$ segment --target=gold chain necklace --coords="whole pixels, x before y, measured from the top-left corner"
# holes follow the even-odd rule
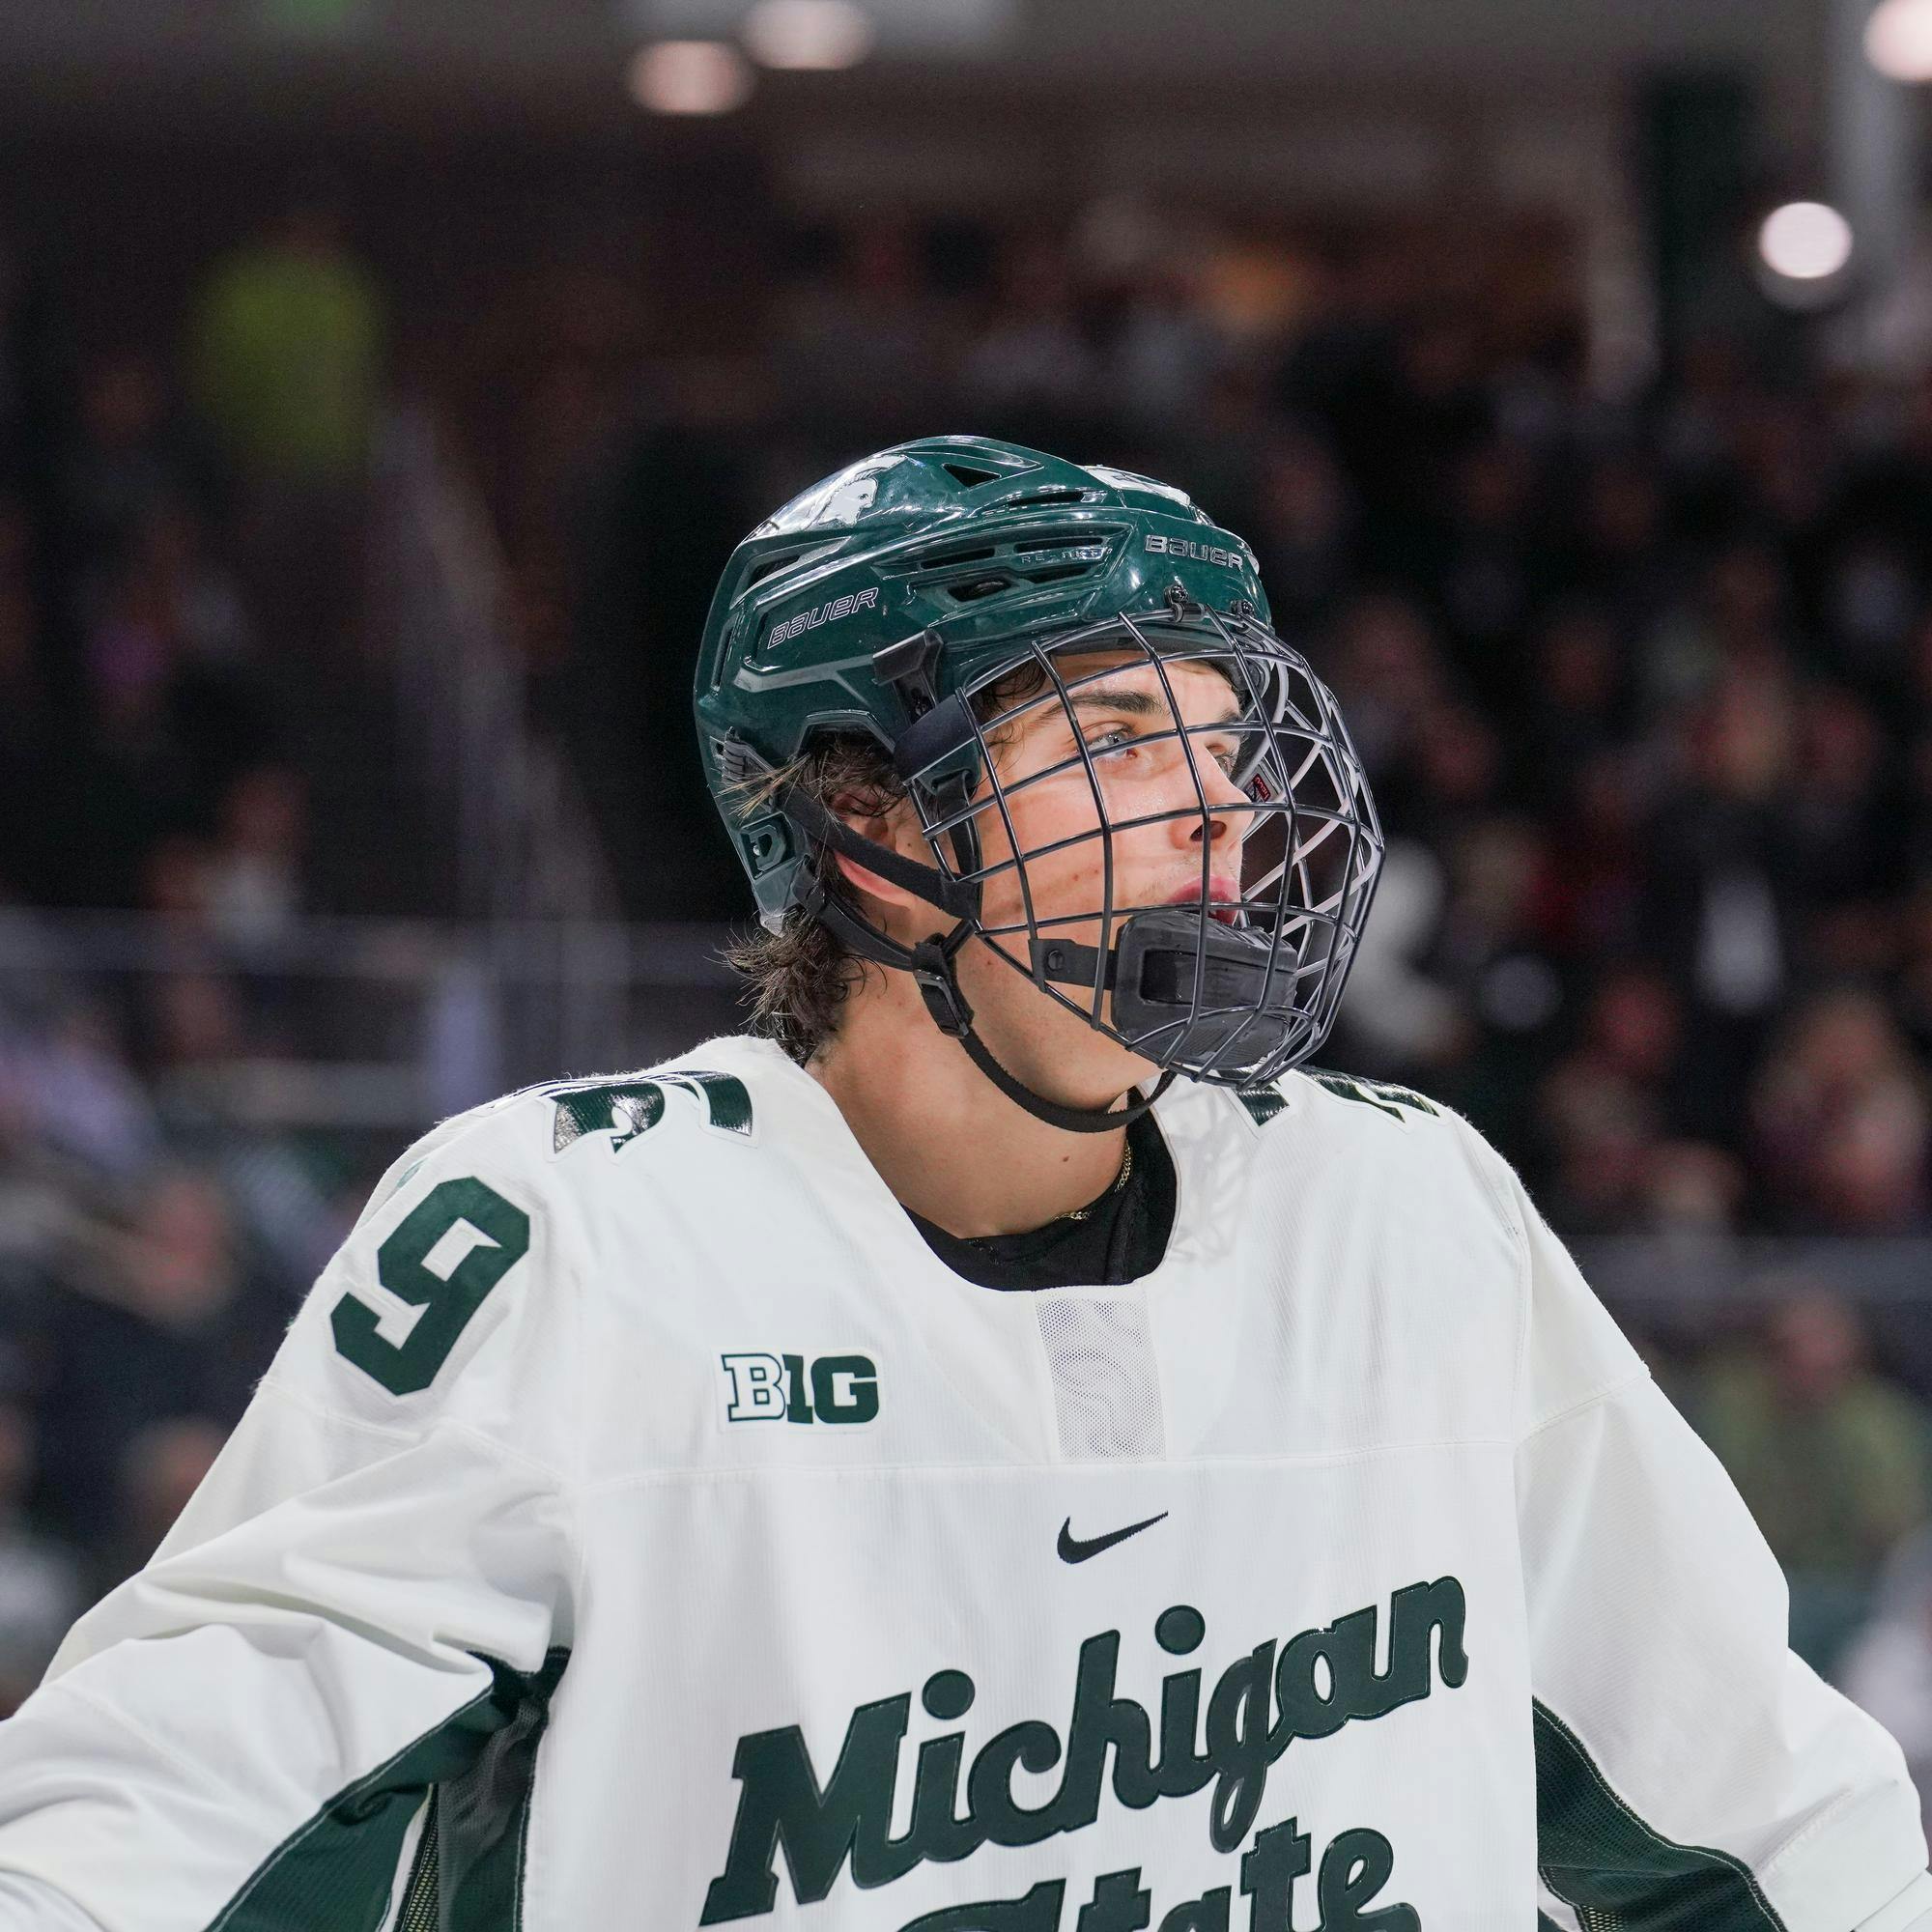
[[[1114,1182],[1099,1198],[1084,1207],[1070,1211],[1062,1218],[1071,1221],[1086,1221],[1102,1203],[1124,1188],[1132,1172],[1133,1154],[1131,1143],[1124,1145],[1122,1163]]]

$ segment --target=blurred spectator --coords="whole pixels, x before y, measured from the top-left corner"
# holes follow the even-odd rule
[[[57,842],[45,817],[43,773],[53,733],[50,701],[45,689],[39,620],[32,596],[31,527],[23,502],[0,493],[0,822],[7,834],[0,841],[0,897],[35,895],[45,891]]]
[[[1584,477],[1570,537],[1570,554],[1564,575],[1573,593],[1586,597],[1607,611],[1620,637],[1646,636],[1678,597],[1686,565],[1670,540],[1663,479],[1645,451],[1632,447],[1602,457]]]
[[[349,247],[344,213],[331,191],[312,184],[261,237],[215,264],[196,298],[191,348],[196,401],[227,457],[249,480],[341,485],[357,477],[367,455],[384,368],[386,305],[370,276]]]
[[[1567,804],[1548,817],[1555,862],[1546,868],[1539,887],[1540,923],[1555,956],[1574,965],[1583,965],[1652,941],[1642,914],[1648,856],[1644,848],[1644,782],[1637,758],[1620,750],[1584,755],[1576,772]]]
[[[1747,1179],[1743,1163],[1727,1151],[1699,1142],[1662,1142],[1651,1151],[1642,1182],[1642,1220],[1650,1230],[1678,1239],[1725,1237],[1735,1233],[1746,1199]]]
[[[1321,618],[1347,590],[1355,565],[1355,511],[1348,482],[1319,439],[1286,429],[1268,438],[1262,448],[1249,531],[1279,628],[1292,635]]]
[[[1689,1037],[1691,1088],[1701,1097],[1695,1128],[1717,1139],[1731,1129],[1759,1042],[1792,981],[1795,859],[1777,819],[1790,767],[1794,727],[1790,698],[1776,678],[1735,673],[1720,679],[1685,718],[1685,781],[1659,803],[1650,829],[1644,931],[1668,974],[1689,992],[1694,1023]]]
[[[209,930],[237,956],[259,953],[287,938],[299,908],[299,866],[304,831],[302,787],[298,778],[286,769],[264,765],[236,779],[221,802],[216,840],[209,856],[205,892]]]
[[[1062,246],[1031,237],[1015,245],[1002,264],[999,294],[991,316],[963,358],[960,373],[962,400],[980,422],[1009,425],[1015,437],[1044,448],[1085,431],[1099,408],[1100,362],[1081,325],[1071,266]]]
[[[201,512],[176,488],[156,491],[131,525],[129,551],[135,566],[152,580],[157,604],[185,662],[213,669],[238,669],[248,662],[253,648],[252,629],[237,581],[211,554],[209,527]]]
[[[61,1639],[86,1604],[82,1566],[77,1552],[39,1532],[29,1522],[23,1509],[33,1475],[33,1427],[24,1385],[24,1367],[9,1351],[0,1355],[0,1718],[11,1714],[39,1681]]]
[[[229,1434],[229,1425],[205,1415],[188,1413],[147,1424],[128,1437],[123,1450],[116,1485],[117,1505],[102,1545],[94,1581],[98,1593],[104,1593],[148,1562],[212,1467]]]
[[[1600,606],[1576,601],[1554,610],[1529,648],[1526,680],[1520,671],[1516,689],[1507,694],[1507,707],[1522,716],[1523,745],[1520,760],[1526,801],[1539,811],[1558,814],[1571,806],[1581,774],[1592,761],[1613,751],[1627,726],[1623,658],[1615,629]]]
[[[310,184],[265,235],[215,264],[193,303],[189,354],[195,398],[239,484],[239,544],[249,592],[289,676],[336,675],[354,657],[349,632],[360,584],[357,564],[363,488],[386,363],[386,303],[373,277],[350,247],[345,211],[327,185]]]
[[[1641,1226],[1658,1170],[1661,1124],[1651,1097],[1620,1082],[1590,1080],[1556,1084],[1543,1095],[1539,1120],[1550,1149],[1541,1205],[1553,1227],[1568,1238],[1624,1232]]]
[[[1664,1144],[1691,1110],[1681,1083],[1683,1006],[1666,978],[1649,966],[1628,965],[1610,969],[1589,995],[1578,1044],[1541,1080],[1537,1096],[1538,1118],[1554,1150],[1553,1191],[1547,1208],[1555,1224],[1573,1233],[1604,1233],[1661,1222],[1672,1226],[1729,1227],[1742,1179],[1718,1151],[1687,1143]]]
[[[1551,858],[1544,828],[1522,817],[1499,813],[1459,820],[1435,808],[1455,836],[1447,866],[1450,889],[1429,959],[1431,975],[1459,997],[1463,1018],[1461,1058],[1434,1077],[1438,1092],[1513,1143],[1523,1130],[1535,1083],[1563,1019],[1565,991],[1539,923],[1539,882]]]
[[[1902,886],[1898,838],[1887,784],[1888,747],[1877,718],[1866,704],[1844,687],[1813,684],[1801,696],[1797,750],[1788,795],[1781,811],[1781,835],[1790,847],[1794,893],[1803,907],[1808,952],[1815,964],[1833,973],[1874,971],[1884,964],[1891,938],[1886,904]]]
[[[1887,1563],[1873,1604],[1871,1619],[1847,1647],[1834,1675],[1839,1688],[1886,1728],[1900,1745],[1925,1810],[1928,1826],[1932,1826],[1932,1530],[1921,1529],[1903,1542]]]
[[[1401,824],[1406,767],[1425,714],[1451,694],[1446,670],[1431,630],[1411,603],[1392,595],[1368,595],[1355,600],[1341,612],[1329,673],[1349,724],[1351,740],[1377,788],[1386,819]],[[1417,822],[1416,834],[1426,837],[1435,828]]]
[[[1137,267],[1121,294],[1122,312],[1109,357],[1108,381],[1121,419],[1139,434],[1171,435],[1200,413],[1227,350],[1194,285],[1190,257],[1175,248],[1165,249]]]
[[[1750,1103],[1751,1142],[1768,1193],[1768,1208],[1775,1223],[1796,1231],[1881,1234],[1914,1232],[1924,1228],[1929,1118],[1925,1083],[1895,1022],[1875,991],[1850,988],[1821,995],[1801,1010],[1755,1083]]]
[[[1411,839],[1390,839],[1377,890],[1376,915],[1362,937],[1341,1011],[1342,1035],[1351,1050],[1348,1058],[1374,1070],[1439,1065],[1466,1052],[1468,1025],[1464,1002],[1422,968],[1439,925],[1446,882],[1443,868],[1427,847]]]
[[[773,358],[784,409],[798,426],[841,451],[832,461],[847,461],[883,442],[926,433],[949,358],[943,352],[943,321],[924,280],[916,237],[902,220],[870,219],[830,251],[831,259],[781,296],[774,323]]]
[[[1492,438],[1473,445],[1454,467],[1434,572],[1443,619],[1458,666],[1491,716],[1513,716],[1522,696],[1524,637],[1544,584],[1542,534],[1529,508],[1539,476],[1530,451],[1518,442]]]
[[[1801,1656],[1827,1674],[1864,1613],[1880,1566],[1902,1537],[1927,1522],[1927,1415],[1918,1403],[1867,1366],[1862,1323],[1848,1303],[1809,1288],[1787,1292],[1773,1309],[1762,1347],[1725,1359],[1708,1371],[1698,1410],[1703,1433],[1733,1479],[1784,1570],[1791,1588],[1791,1641]]]
[[[81,371],[74,432],[63,463],[61,483],[78,554],[104,555],[122,547],[148,509],[196,471],[188,438],[175,419],[168,372],[151,351],[129,346],[107,352],[88,362]]]
[[[126,1061],[109,1012],[82,990],[42,990],[29,996],[15,990],[11,1010],[0,1010],[0,1112],[13,1122],[19,1146],[71,1164],[90,1181],[128,1179],[143,1171],[156,1155],[157,1141],[152,1099]]]
[[[68,1261],[64,1278],[50,1299],[41,1343],[47,1370],[42,1413],[40,1505],[48,1521],[83,1536],[113,1518],[128,1444],[150,1424],[196,1415],[232,1427],[268,1364],[292,1310],[240,1252],[226,1199],[212,1179],[190,1168],[162,1168],[141,1182],[125,1225],[104,1231]]]

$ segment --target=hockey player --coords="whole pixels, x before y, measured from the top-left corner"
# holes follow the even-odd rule
[[[795,500],[735,553],[714,603],[696,680],[702,752],[763,919],[746,948],[761,1030],[644,1071],[553,1083],[442,1124],[400,1159],[306,1304],[229,1448],[154,1561],[76,1626],[43,1687],[0,1732],[0,1926],[71,1932],[785,1927],[907,1932],[1928,1932],[1932,1899],[1917,1803],[1892,1741],[1787,1653],[1782,1580],[1736,1495],[1593,1298],[1502,1161],[1458,1118],[1411,1093],[1297,1069],[1328,1028],[1371,898],[1381,838],[1332,699],[1269,624],[1249,551],[1170,488],[1002,444],[949,437],[883,451]]]

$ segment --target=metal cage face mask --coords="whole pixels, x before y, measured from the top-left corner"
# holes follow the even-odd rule
[[[961,923],[943,945],[946,982],[957,948],[973,935],[1088,1024],[1168,1071],[1236,1088],[1272,1080],[1311,1054],[1329,1031],[1368,913],[1384,845],[1364,776],[1330,694],[1300,654],[1252,615],[1221,613],[1177,597],[1164,614],[1115,617],[1037,641],[924,713],[898,738],[896,760]],[[934,1005],[932,941],[923,980]]]

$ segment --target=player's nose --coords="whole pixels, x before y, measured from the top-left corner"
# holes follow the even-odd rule
[[[1190,793],[1198,781],[1199,792],[1193,801],[1201,810],[1192,817],[1184,812],[1176,820],[1177,843],[1228,839],[1237,844],[1249,827],[1253,813],[1251,801],[1221,765],[1219,759],[1200,745],[1189,745],[1194,778],[1185,782]]]

